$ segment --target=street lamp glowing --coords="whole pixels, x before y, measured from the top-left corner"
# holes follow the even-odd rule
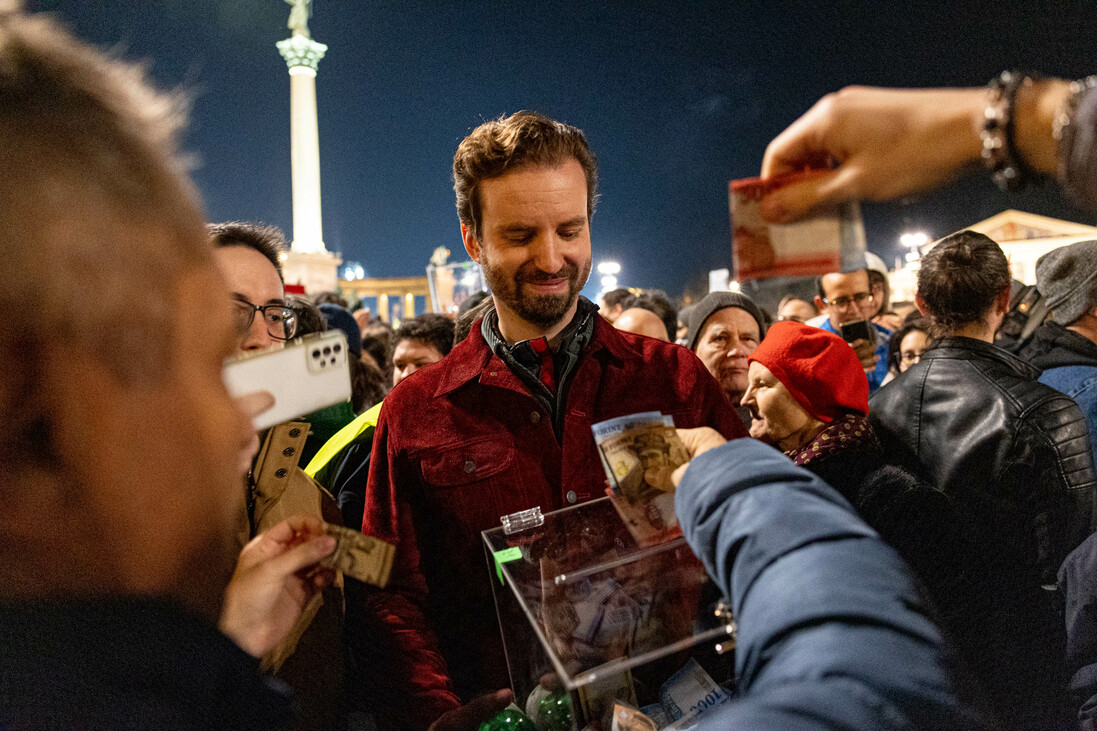
[[[597,270],[600,275],[615,275],[619,274],[621,270],[621,266],[618,262],[610,261],[602,261],[597,266]]]
[[[900,240],[901,245],[910,249],[913,251],[929,243],[930,239],[928,235],[924,232],[909,232],[901,235]]]

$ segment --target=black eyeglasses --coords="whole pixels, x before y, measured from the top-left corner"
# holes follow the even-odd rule
[[[873,301],[873,295],[868,292],[862,292],[849,296],[843,296],[835,298],[832,300],[823,298],[824,303],[837,309],[846,309],[851,303],[855,303],[859,306],[867,303]]]
[[[234,315],[239,332],[246,333],[250,328],[254,319],[256,312],[261,312],[268,334],[273,338],[279,340],[289,340],[296,332],[297,316],[291,308],[280,304],[256,305],[244,299],[233,298]]]

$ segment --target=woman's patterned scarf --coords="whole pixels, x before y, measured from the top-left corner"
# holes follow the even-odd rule
[[[866,416],[859,414],[848,414],[836,419],[825,427],[812,441],[800,448],[784,453],[798,465],[805,465],[815,460],[827,457],[839,452],[869,447],[878,448],[878,442]]]

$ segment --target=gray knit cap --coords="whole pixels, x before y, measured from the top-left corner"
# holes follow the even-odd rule
[[[690,314],[687,338],[688,349],[695,350],[700,332],[706,320],[717,311],[728,308],[738,308],[744,310],[756,320],[759,329],[760,337],[764,337],[766,329],[764,316],[759,308],[748,296],[734,292],[710,292],[697,303]]]
[[[1090,293],[1094,288],[1097,277],[1097,240],[1089,240],[1054,249],[1039,258],[1036,265],[1037,289],[1046,300],[1056,322],[1062,325],[1068,325],[1081,317],[1091,305],[1092,300]]]

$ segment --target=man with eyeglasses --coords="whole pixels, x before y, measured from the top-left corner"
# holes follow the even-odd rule
[[[823,275],[818,282],[819,293],[815,298],[815,306],[827,316],[819,325],[822,329],[841,336],[841,325],[860,320],[867,321],[875,335],[874,341],[861,338],[850,343],[859,358],[868,380],[870,395],[878,389],[887,375],[887,363],[888,341],[892,331],[870,321],[875,312],[874,300],[867,270],[862,269],[849,272],[834,272]]]
[[[244,222],[209,224],[206,230],[214,244],[214,260],[228,286],[238,338],[236,345],[237,355],[283,347],[298,329],[294,311],[286,305],[280,255],[285,250],[284,235],[276,227]],[[338,725],[345,675],[342,644],[343,610],[342,584],[326,588],[317,606],[308,605],[285,640],[262,658],[262,665],[291,687],[305,717],[319,729]],[[307,422],[295,421],[273,427],[261,438],[262,444],[245,484],[247,513],[239,515],[237,537],[241,546],[254,536],[287,517],[298,514],[318,517],[329,523],[341,524],[341,515],[334,498],[304,473],[298,463],[309,429]]]
[[[241,335],[237,350],[239,354],[283,347],[285,341],[293,337],[296,329],[296,318],[293,311],[286,304],[279,256],[284,249],[283,236],[277,228],[259,224],[232,222],[208,225],[207,230],[215,244],[215,259],[232,295],[234,319]]]

